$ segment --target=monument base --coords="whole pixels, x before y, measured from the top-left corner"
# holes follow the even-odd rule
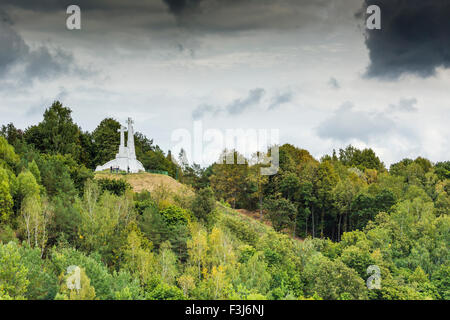
[[[118,168],[122,171],[128,172],[128,168],[130,173],[137,173],[141,171],[145,171],[144,167],[141,162],[136,159],[132,159],[125,157],[119,157],[117,158],[112,160],[108,162],[101,166],[97,166],[95,171],[99,171],[110,170],[111,166],[113,169]]]

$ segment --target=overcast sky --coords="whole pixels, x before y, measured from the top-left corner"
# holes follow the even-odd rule
[[[64,1],[0,0],[0,125],[12,122],[21,129],[41,121],[43,112],[56,99],[73,110],[73,119],[85,130],[92,131],[103,118],[112,117],[124,123],[129,116],[135,120],[135,129],[151,138],[166,151],[174,147],[171,137],[174,130],[182,128],[192,130],[194,121],[201,121],[204,129],[212,128],[221,130],[239,128],[280,129],[280,143],[290,143],[308,150],[317,158],[349,144],[362,148],[371,146],[387,165],[407,157],[424,156],[435,162],[450,159],[450,2],[446,0],[373,0],[138,0]],[[367,4],[378,4],[382,12],[382,30],[366,31],[364,12]],[[72,3],[81,7],[82,30],[66,30],[66,9]]]

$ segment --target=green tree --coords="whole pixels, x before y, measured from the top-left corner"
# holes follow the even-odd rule
[[[71,266],[77,266],[85,270],[87,276],[90,280],[90,284],[95,288],[95,293],[97,298],[103,300],[113,299],[115,297],[114,290],[121,290],[120,285],[127,285],[122,281],[115,282],[115,277],[109,273],[108,268],[102,260],[102,256],[97,252],[92,252],[88,255],[74,248],[61,246],[59,247],[53,247],[49,253],[48,258],[51,260],[49,264],[54,275],[59,276],[67,275],[67,269]]]
[[[149,292],[146,296],[146,299],[151,300],[184,300],[184,296],[182,290],[175,286],[168,285],[164,283],[160,283],[155,287],[153,291]]]
[[[29,164],[28,168],[30,172],[34,175],[35,178],[37,183],[40,184],[41,182],[41,176],[40,171],[37,164],[35,160],[33,158],[33,161]]]
[[[89,251],[96,250],[100,253],[107,262],[111,263],[113,258],[113,252],[120,247],[119,236],[121,231],[125,229],[134,219],[132,196],[129,194],[119,197],[106,193],[100,195],[98,186],[90,180],[85,187],[85,193],[83,199],[76,202],[76,206],[80,212],[81,220],[78,228],[81,247]]]
[[[111,118],[107,118],[102,120],[92,134],[94,155],[95,154],[93,161],[94,165],[102,165],[108,161],[114,159],[119,147],[120,141],[120,136],[118,132],[121,126],[119,122]]]
[[[310,216],[313,216],[314,209],[317,205],[317,199],[314,192],[314,187],[312,182],[308,181],[301,183],[299,190],[299,206],[300,214],[304,216],[305,224],[304,222],[305,228],[305,236],[309,235],[308,234],[308,221]],[[313,219],[312,230],[313,238],[315,235],[315,230],[314,221]]]
[[[10,169],[14,169],[19,162],[19,157],[15,152],[14,148],[10,145],[4,137],[0,136],[0,167],[6,166],[6,167]]]
[[[330,300],[353,299],[367,299],[367,289],[365,284],[356,271],[348,267],[340,260],[331,261],[330,259],[318,256],[306,267],[305,274],[308,282],[306,291],[310,296],[317,294],[324,299]]]
[[[76,275],[80,278],[79,284],[80,284],[79,288],[74,288],[68,287],[67,281],[69,277],[74,276],[71,274],[65,274],[63,273],[60,277],[60,283],[61,281],[60,290],[54,300],[95,300],[96,295],[95,294],[95,288],[91,286],[90,282],[91,282],[84,269],[83,268],[75,267],[79,269],[74,271],[80,273]]]
[[[264,190],[267,185],[269,180],[267,175],[262,175],[261,170],[266,166],[263,164],[257,163],[250,167],[248,179],[250,185],[256,185],[256,188],[254,192],[255,195],[258,200],[258,206],[260,217],[261,221],[263,217],[263,206],[264,194]],[[254,156],[257,158],[261,155],[259,153]]]
[[[131,185],[124,180],[122,179],[116,179],[100,178],[102,179],[97,179],[96,181],[102,191],[107,191],[117,196],[121,196],[125,194],[126,191],[131,189]]]
[[[30,171],[26,170],[20,173],[17,180],[18,182],[18,200],[21,204],[23,200],[28,197],[39,197],[40,191],[39,185],[38,184],[34,176]]]
[[[202,266],[205,266],[207,259],[207,232],[198,225],[192,225],[191,229],[192,239],[188,240],[187,243],[189,257],[191,264],[197,268],[197,272],[198,280],[201,280]]]
[[[332,211],[333,199],[333,195],[332,191],[338,182],[339,178],[334,169],[333,165],[329,161],[325,161],[320,164],[317,171],[317,199],[321,209],[321,224],[320,222],[321,230],[321,237],[324,237],[325,219],[325,211]]]
[[[0,299],[25,299],[25,296],[29,282],[27,278],[28,270],[21,262],[21,258],[18,246],[16,243],[11,242],[7,244],[0,243]]]
[[[217,163],[213,165],[213,173],[210,178],[211,186],[215,193],[217,198],[225,200],[234,208],[240,205],[248,194],[247,193],[247,182],[248,164],[245,158],[236,151],[235,150],[229,151],[225,150],[221,156],[221,163]]]
[[[352,204],[355,196],[358,191],[358,189],[351,179],[349,177],[345,177],[345,178],[339,181],[333,190],[333,197],[339,216],[338,220],[337,237],[336,237],[339,242],[341,236],[341,232],[342,220],[347,221],[346,218],[351,214]]]
[[[216,202],[214,196],[213,190],[210,188],[205,188],[198,191],[197,192],[193,201],[191,210],[196,218],[200,221],[208,225],[212,225],[215,219],[216,214],[215,209],[216,211]]]
[[[52,269],[50,259],[43,259],[40,248],[31,248],[27,245],[23,245],[18,249],[22,260],[20,260],[24,267],[28,269],[27,277],[29,284],[25,295],[26,299],[35,300],[53,299],[58,291],[58,279],[57,274],[54,274]]]
[[[379,171],[385,170],[384,165],[376,155],[372,149],[368,149],[360,150],[350,145],[347,148],[339,150],[339,161],[343,163],[344,165],[352,167],[357,167],[362,170],[366,169],[375,169]]]
[[[9,181],[6,170],[0,167],[0,222],[5,223],[9,221],[9,219],[13,212],[13,199],[10,193],[10,188]]]
[[[160,248],[160,252],[158,258],[160,269],[161,277],[162,281],[172,286],[175,282],[175,279],[178,273],[177,266],[177,258],[171,249],[171,245],[169,241],[167,241],[162,244]]]
[[[63,156],[59,155],[46,155],[48,154],[42,156],[38,162],[41,176],[42,184],[45,188],[48,196],[52,198],[57,195],[65,199],[72,201],[77,193],[74,183],[71,177],[69,168],[66,164],[67,159]]]
[[[23,139],[23,134],[24,134],[22,130],[16,128],[13,123],[10,123],[6,125],[2,125],[0,132],[0,135],[4,137],[11,146],[17,145],[15,144]]]
[[[264,256],[262,252],[255,252],[245,263],[241,265],[239,276],[240,276],[240,281],[247,289],[251,290],[255,290],[255,293],[266,294],[268,291],[270,285],[271,275],[268,271],[268,267],[266,262],[264,260]]]
[[[435,172],[438,176],[440,180],[449,179],[450,179],[450,161],[445,161],[443,162],[437,162],[434,167]]]
[[[138,278],[143,287],[155,287],[160,281],[161,273],[158,272],[158,260],[153,251],[151,243],[145,238],[143,236],[139,230],[131,230],[128,235],[126,244],[123,250],[124,256],[124,268]]]
[[[27,129],[25,133],[25,138],[26,142],[35,146],[41,153],[60,154],[70,154],[79,161],[81,152],[80,134],[81,134],[80,128],[73,122],[71,115],[71,109],[64,107],[59,101],[55,101],[50,108],[46,109],[43,121],[38,124]]]
[[[273,227],[276,231],[280,231],[287,227],[291,227],[294,222],[297,210],[294,204],[292,204],[289,200],[282,198],[269,198],[265,200],[264,206],[267,211],[268,215]]]

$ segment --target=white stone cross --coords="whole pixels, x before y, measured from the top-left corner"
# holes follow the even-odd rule
[[[119,130],[117,131],[120,132],[120,147],[125,147],[124,134],[125,131],[127,131],[127,128],[121,125]]]

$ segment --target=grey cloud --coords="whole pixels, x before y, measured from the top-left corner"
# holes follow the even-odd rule
[[[331,1],[321,0],[219,0],[165,0],[170,10],[177,18],[179,25],[196,30],[203,30],[221,32],[230,32],[246,30],[269,29],[296,29],[307,25],[320,23],[324,22],[324,17],[333,18],[333,15],[328,14],[328,10],[335,10],[336,6]]]
[[[0,10],[0,23],[5,23],[10,25],[14,23],[13,22],[11,18],[6,12],[1,9]]]
[[[250,107],[256,104],[258,104],[265,93],[265,90],[261,88],[257,88],[252,90],[251,90],[248,95],[248,96],[243,99],[237,99],[230,104],[226,106],[226,110],[229,114],[234,115],[239,114],[243,112]]]
[[[399,104],[391,104],[389,105],[389,109],[392,111],[409,112],[413,112],[417,111],[417,107],[414,106],[418,103],[416,102],[418,102],[416,98],[413,98],[409,99],[399,99],[401,100],[397,103]]]
[[[73,61],[73,56],[59,49],[58,48],[54,54],[52,54],[47,47],[41,47],[36,50],[29,52],[26,58],[27,64],[25,71],[26,75],[31,79],[38,78],[43,79],[47,79],[53,76],[69,72],[69,67]]]
[[[336,78],[333,77],[329,79],[328,84],[331,88],[335,89],[339,89],[340,87],[340,85]]]
[[[352,139],[356,139],[368,143],[373,137],[387,133],[394,127],[394,122],[381,113],[376,113],[372,114],[361,111],[355,110],[353,104],[347,102],[337,109],[331,117],[321,123],[317,129],[318,136],[322,138],[329,138],[340,141],[346,142]]]
[[[18,81],[23,84],[32,82],[35,79],[46,79],[64,74],[70,72],[76,72],[83,76],[89,75],[91,71],[77,66],[72,55],[59,48],[51,49],[45,46],[41,46],[36,49],[32,49],[14,29],[11,21],[3,18],[0,22],[0,77],[5,77],[8,72],[15,67],[20,67],[24,70],[20,72]]]
[[[184,13],[187,11],[191,10],[196,9],[202,0],[163,0],[167,5],[170,11],[176,15],[179,15]]]
[[[268,110],[273,110],[280,106],[281,105],[289,102],[293,100],[292,99],[293,95],[291,91],[290,91],[283,93],[279,94],[272,98],[271,103],[268,108]]]
[[[64,87],[60,87],[59,89],[59,93],[56,95],[54,99],[41,98],[39,102],[34,104],[30,107],[28,108],[24,114],[25,117],[40,115],[42,115],[44,111],[48,106],[52,104],[53,101],[63,101],[68,97],[69,93]]]
[[[0,76],[7,72],[11,66],[13,64],[28,54],[29,48],[19,34],[12,29],[11,23],[5,18],[0,21]]]
[[[213,114],[226,113],[230,115],[237,115],[242,113],[253,106],[261,102],[261,100],[265,93],[265,90],[261,88],[256,88],[249,91],[248,95],[244,98],[236,99],[229,104],[223,107],[214,106],[206,104],[203,104],[197,107],[192,113],[192,118],[196,120],[201,118],[208,114]]]
[[[78,5],[83,10],[134,10],[154,8],[156,0],[130,0],[126,1],[120,0],[79,0],[75,1],[71,0],[46,0],[42,1],[28,0],[1,0],[0,5],[6,8],[11,7],[15,7],[28,10],[41,11],[49,11],[66,10],[67,7],[74,4]]]
[[[68,90],[64,87],[60,87],[59,90],[60,90],[57,96],[56,95],[56,100],[58,101],[62,101],[66,99],[69,95],[69,94]]]
[[[446,0],[425,1],[421,0],[365,0],[363,11],[368,6],[374,4],[381,8],[381,30],[367,30],[366,45],[369,51],[370,62],[366,74],[369,77],[391,80],[395,80],[404,74],[413,74],[423,77],[428,77],[435,74],[436,68],[441,67],[450,68],[450,2]]]
[[[38,115],[42,114],[45,109],[47,105],[49,105],[48,101],[46,101],[47,103],[42,102],[35,104],[29,108],[28,108],[24,114],[24,116],[28,116],[26,117]],[[51,102],[50,103],[51,105]]]
[[[212,114],[216,113],[221,109],[210,105],[205,104],[198,106],[192,113],[192,117],[195,121],[196,120],[203,118],[206,114],[210,113]]]

